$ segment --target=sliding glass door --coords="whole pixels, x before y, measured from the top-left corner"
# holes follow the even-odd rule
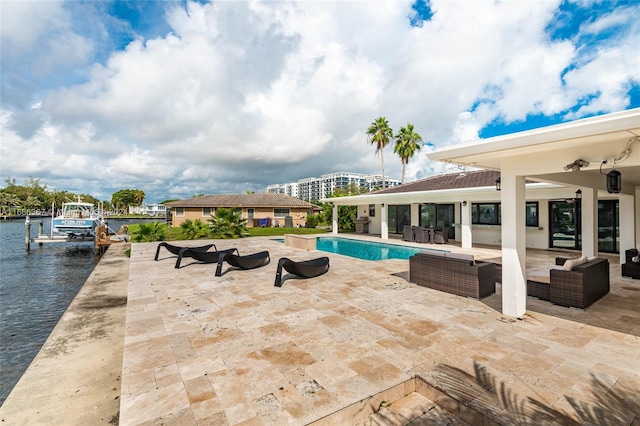
[[[602,200],[598,202],[598,249],[600,252],[619,253],[619,228],[618,224],[619,220],[619,204],[617,200]]]
[[[549,203],[550,225],[550,247],[554,248],[581,249],[581,230],[579,217],[581,213],[580,204],[580,200],[567,200],[563,201],[552,201]]]
[[[449,227],[448,239],[455,239],[455,229],[453,225],[455,222],[455,209],[454,204],[423,204],[419,206],[419,217],[420,215],[419,225],[425,227],[429,227],[433,226],[438,227]]]
[[[411,224],[411,205],[388,205],[388,233],[402,234],[404,226]]]

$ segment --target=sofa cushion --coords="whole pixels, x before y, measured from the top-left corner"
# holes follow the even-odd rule
[[[428,249],[424,249],[420,251],[422,254],[426,254],[439,257],[445,257],[445,256],[447,253],[448,252],[432,250]]]
[[[588,262],[587,261],[586,255],[577,259],[570,259],[565,262],[562,268],[563,270],[567,271],[571,271],[576,266],[581,265]]]
[[[456,253],[447,253],[446,252],[445,257],[455,259],[464,260],[468,261],[472,264],[476,263],[475,262],[474,256],[470,254]]]

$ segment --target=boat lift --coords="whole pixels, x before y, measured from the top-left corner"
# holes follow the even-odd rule
[[[38,243],[39,247],[49,243],[87,242],[94,241],[94,254],[99,255],[103,254],[110,245],[116,243],[129,243],[129,235],[125,233],[116,233],[109,235],[107,231],[111,229],[104,223],[98,225],[94,230],[94,234],[76,234],[54,235],[53,232],[49,235],[44,235],[44,225],[42,220],[31,221],[30,217],[26,215],[25,224],[25,248],[28,253],[32,242]],[[31,238],[31,224],[38,224],[38,236],[35,238]]]

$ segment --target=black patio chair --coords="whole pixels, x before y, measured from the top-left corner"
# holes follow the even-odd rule
[[[214,250],[216,250],[215,244],[210,244],[196,247],[180,246],[173,245],[165,242],[162,242],[158,244],[154,260],[156,261],[160,260],[158,258],[161,247],[165,247],[169,252],[177,256],[180,256],[180,251],[184,249],[188,249],[192,252],[197,251],[201,252],[205,252],[209,250],[209,248],[214,247]]]
[[[208,252],[210,251],[202,252],[204,251],[193,250],[189,248],[185,248],[180,251],[176,263],[175,268],[180,268],[181,260],[185,257],[189,257],[195,259],[195,260],[205,264],[214,263],[218,262],[219,258],[222,254],[226,254],[233,253],[234,251],[238,254],[237,248],[233,248],[224,250],[217,251]]]
[[[303,261],[297,261],[297,262],[287,258],[281,258],[278,263],[274,286],[282,287],[282,269],[283,269],[292,274],[305,278],[311,278],[316,277],[325,273],[329,270],[329,257],[322,257],[320,258]]]
[[[222,276],[222,264],[225,262],[234,267],[246,270],[253,269],[264,266],[270,262],[269,251],[264,251],[242,256],[229,253],[224,253],[219,256],[218,263],[215,274],[215,276]]]

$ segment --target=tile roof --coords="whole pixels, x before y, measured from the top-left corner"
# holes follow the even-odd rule
[[[206,195],[184,200],[173,201],[165,204],[170,207],[215,207],[228,208],[232,207],[236,208],[249,207],[306,208],[315,208],[317,206],[302,200],[282,194],[254,193],[256,194],[241,194],[237,195],[231,194]]]
[[[373,192],[370,194],[390,194],[412,192],[440,190],[452,189],[469,188],[486,187],[495,186],[495,182],[500,176],[500,172],[491,170],[478,170],[476,171],[467,171],[463,173],[451,173],[430,177],[390,188]]]

